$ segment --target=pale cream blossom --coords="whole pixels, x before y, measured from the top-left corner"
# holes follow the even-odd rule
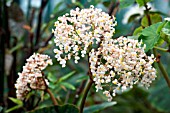
[[[54,49],[54,53],[56,53],[56,58],[64,68],[66,65],[66,61],[72,58],[74,58],[74,63],[78,63],[80,59],[80,57],[85,57],[85,55],[86,55],[90,45],[95,44],[99,44],[102,40],[106,40],[112,38],[113,34],[114,34],[115,30],[114,26],[116,25],[115,17],[113,15],[112,17],[108,14],[104,12],[103,13],[101,9],[94,8],[94,6],[90,6],[90,8],[86,9],[82,9],[76,8],[75,10],[71,10],[69,14],[68,13],[60,17],[58,17],[58,21],[55,22],[55,27],[56,28],[51,31],[53,32],[55,37],[54,41],[58,49]]]
[[[28,93],[33,89],[38,89],[42,90],[46,89],[48,84],[49,84],[48,80],[43,78],[42,70],[44,70],[49,64],[52,65],[52,61],[48,55],[41,54],[37,53],[37,54],[34,53],[33,55],[28,58],[26,63],[24,67],[23,65],[23,71],[20,73],[18,73],[19,77],[16,82],[15,86],[17,90],[16,92],[17,96],[17,98],[23,100]]]
[[[90,53],[90,60],[89,58],[90,67],[96,87],[96,91],[102,90],[106,90],[102,93],[107,96],[109,101],[112,99],[112,96],[115,96],[117,92],[124,91],[128,89],[129,88],[133,88],[133,85],[138,83],[139,84],[147,88],[149,87],[153,80],[155,80],[156,76],[156,71],[154,67],[152,65],[155,59],[154,56],[155,55],[147,56],[145,52],[144,53],[145,46],[142,46],[142,41],[138,43],[138,40],[128,39],[124,37],[119,37],[121,38],[107,40],[102,42],[100,47],[96,50],[92,49]]]

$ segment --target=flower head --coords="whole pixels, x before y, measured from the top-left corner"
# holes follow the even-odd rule
[[[15,86],[17,90],[16,92],[17,94],[17,98],[21,99],[22,101],[31,89],[39,89],[43,90],[46,89],[46,85],[48,85],[48,81],[47,80],[43,78],[42,70],[44,70],[49,64],[52,65],[52,61],[48,55],[38,54],[40,53],[35,54],[35,52],[32,56],[27,59],[27,62],[24,67],[23,65],[23,69],[22,73],[18,73],[19,77],[16,82]]]
[[[138,40],[128,39],[124,37],[119,37],[121,38],[115,39],[116,40],[111,39],[108,41],[103,41],[100,47],[95,52],[94,48],[90,53],[90,66],[92,74],[94,78],[95,79],[93,79],[96,85],[96,91],[106,89],[103,93],[107,96],[109,101],[112,99],[111,95],[112,93],[112,96],[115,96],[117,92],[126,90],[128,88],[132,88],[134,84],[138,83],[148,88],[156,76],[156,71],[154,67],[152,65],[155,59],[153,55],[149,56],[146,55],[144,51],[145,47],[146,46],[142,46],[142,41],[138,43]]]
[[[83,57],[86,55],[88,48],[90,45],[95,43],[97,44],[101,42],[101,40],[106,40],[112,37],[114,32],[115,32],[114,26],[116,25],[115,18],[114,16],[112,17],[107,14],[100,9],[94,8],[94,6],[92,6],[88,9],[84,9],[80,10],[79,8],[70,11],[70,14],[66,14],[58,18],[58,21],[55,22],[55,28],[53,31],[55,38],[54,40],[57,47],[58,48],[54,49],[54,53],[56,53],[56,56],[55,56],[62,66],[63,67],[65,67],[66,61],[67,60],[71,59],[73,56],[76,64],[80,60],[79,56]]]

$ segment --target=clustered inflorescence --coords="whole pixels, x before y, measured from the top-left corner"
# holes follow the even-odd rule
[[[101,45],[95,52],[94,48],[90,53],[90,66],[92,74],[93,75],[96,86],[96,91],[105,89],[106,90],[102,93],[104,94],[108,97],[108,101],[112,101],[112,96],[115,96],[117,92],[126,90],[128,88],[132,88],[134,84],[138,83],[148,88],[156,76],[156,71],[154,67],[152,65],[155,59],[153,55],[153,53],[151,56],[147,56],[144,51],[146,45],[142,46],[142,41],[138,43],[138,40],[130,39],[128,39],[124,37],[121,37],[117,39],[111,39],[107,41],[103,41]]]
[[[110,16],[106,13],[104,11],[103,13],[101,9],[94,8],[94,6],[92,6],[88,9],[84,9],[80,10],[79,8],[76,8],[76,10],[72,10],[71,9],[70,14],[66,14],[61,17],[59,17],[57,22],[54,23],[56,27],[53,31],[53,32],[55,36],[55,40],[56,45],[58,48],[53,50],[56,54],[55,56],[62,66],[63,67],[67,66],[66,65],[66,60],[71,59],[73,56],[76,64],[80,58],[80,56],[83,57],[85,56],[89,46],[92,44],[96,43],[97,44],[101,42],[101,40],[106,40],[112,37],[115,30],[114,26],[116,25],[115,18]]]
[[[93,79],[96,85],[96,91],[106,89],[103,93],[107,96],[109,101],[111,101],[113,96],[115,96],[117,92],[126,90],[128,88],[132,88],[134,84],[139,83],[147,88],[149,87],[151,82],[155,79],[156,75],[156,70],[152,66],[155,59],[153,55],[147,56],[144,51],[146,45],[142,46],[142,41],[138,42],[137,40],[130,39],[124,38],[126,37],[121,37],[117,39],[111,39],[115,31],[114,27],[116,24],[115,18],[110,16],[104,12],[91,6],[89,9],[82,9],[76,8],[76,10],[71,10],[70,13],[58,18],[58,21],[54,23],[56,27],[53,31],[55,38],[55,43],[58,48],[53,50],[56,54],[55,56],[62,66],[62,67],[66,67],[66,60],[71,59],[73,56],[76,64],[80,58],[85,56],[87,52],[89,47],[93,44],[98,44],[98,50],[93,49],[89,51],[89,57],[90,68],[92,73]]]
[[[29,91],[30,93],[31,89],[38,89],[43,90],[47,88],[48,83],[47,79],[44,79],[43,77],[42,70],[44,70],[49,64],[52,65],[52,61],[48,55],[41,54],[37,53],[36,55],[35,52],[32,56],[27,59],[27,62],[24,67],[23,65],[23,69],[22,73],[17,73],[19,74],[19,78],[17,80],[17,84],[16,82],[15,86],[17,90],[16,92],[17,94],[17,98],[18,98],[22,100],[23,100],[28,93]]]
[[[108,101],[111,101],[113,97],[119,92],[133,87],[134,84],[139,84],[144,86],[148,88],[156,76],[156,70],[152,65],[155,59],[153,55],[147,56],[144,51],[145,47],[142,43],[142,41],[138,42],[138,40],[130,39],[122,37],[115,39],[111,39],[115,31],[116,22],[114,16],[111,17],[100,9],[95,8],[92,6],[88,9],[82,9],[76,8],[76,10],[71,10],[70,14],[66,14],[61,17],[59,17],[57,22],[55,22],[55,28],[53,31],[55,38],[54,40],[57,47],[54,50],[55,56],[62,66],[62,67],[66,67],[66,61],[74,57],[75,64],[76,62],[77,64],[81,57],[85,57],[88,53],[89,57],[90,70],[92,74],[93,80],[95,83],[96,91],[100,90],[104,90],[103,93],[108,97]],[[19,77],[15,86],[17,89],[17,98],[24,99],[28,92],[32,89],[40,89],[44,90],[48,81],[44,79],[41,71],[46,68],[48,64],[52,64],[52,61],[48,55],[37,54],[33,54],[27,61],[27,62],[23,69],[22,73],[19,73]],[[93,44],[99,45],[97,49],[91,49],[91,48]]]

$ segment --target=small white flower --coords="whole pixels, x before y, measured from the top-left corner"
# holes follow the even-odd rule
[[[122,91],[126,90],[128,88],[125,86],[126,85],[122,86]]]
[[[66,60],[65,59],[61,59],[60,62],[60,63],[62,66],[63,67],[67,66],[66,65]]]

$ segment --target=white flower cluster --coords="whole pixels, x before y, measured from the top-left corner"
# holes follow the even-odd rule
[[[112,96],[115,96],[117,92],[122,91],[122,92],[128,88],[132,88],[134,84],[138,83],[148,88],[156,76],[156,71],[154,67],[152,65],[155,59],[153,55],[153,53],[151,56],[147,56],[144,51],[146,45],[142,46],[142,41],[138,43],[138,40],[128,39],[124,37],[119,37],[121,38],[115,39],[116,40],[111,39],[107,41],[103,41],[103,42],[96,52],[94,49],[90,52],[90,59],[89,59],[91,71],[94,78],[95,79],[93,79],[96,85],[96,91],[105,89],[106,90],[102,93],[104,94],[108,97],[108,101],[112,101]]]
[[[107,39],[112,37],[115,30],[114,26],[117,24],[114,16],[111,17],[100,9],[94,8],[94,6],[92,6],[88,9],[84,9],[80,10],[79,8],[76,8],[76,10],[72,10],[71,9],[70,14],[66,14],[61,17],[59,17],[57,22],[56,20],[55,24],[56,28],[52,31],[54,33],[55,37],[55,41],[57,48],[58,49],[54,49],[55,56],[62,66],[63,67],[67,66],[66,65],[66,60],[71,59],[73,56],[76,64],[80,58],[80,56],[83,57],[85,56],[89,46],[94,43],[97,44],[101,42],[101,40],[107,40]]]
[[[23,69],[22,73],[18,73],[19,77],[16,82],[15,86],[17,90],[16,93],[17,94],[17,98],[21,99],[22,101],[31,89],[40,89],[42,90],[46,89],[46,85],[48,85],[48,80],[43,78],[42,70],[44,70],[49,64],[52,65],[52,61],[48,55],[41,54],[37,53],[36,55],[35,52],[32,56],[27,59],[27,62],[24,67],[23,65]]]

